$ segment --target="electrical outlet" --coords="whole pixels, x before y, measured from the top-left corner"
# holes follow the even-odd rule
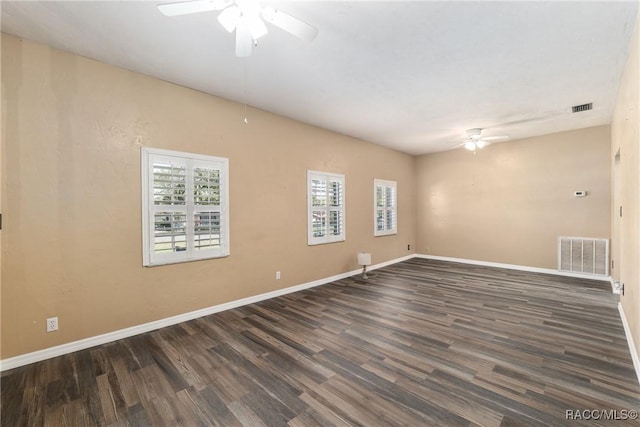
[[[280,280],[281,278],[281,273],[280,271],[276,271],[276,280]]]
[[[407,246],[407,250],[411,250],[411,246],[409,243]]]
[[[46,320],[47,332],[51,332],[59,330],[58,329],[58,317],[51,317],[53,318],[49,318]]]

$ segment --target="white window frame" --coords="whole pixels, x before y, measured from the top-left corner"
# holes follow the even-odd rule
[[[224,158],[153,148],[141,147],[142,207],[143,253],[143,266],[155,266],[228,256],[230,252],[229,231],[229,202],[228,159]],[[176,206],[166,205],[154,205],[154,163],[159,161],[169,162],[185,168],[185,204]],[[185,212],[186,232],[186,250],[163,253],[156,253],[154,245],[155,225],[154,217],[155,212],[173,212]],[[218,205],[197,205],[193,198],[194,169],[199,167],[219,170],[220,201]],[[196,225],[194,217],[199,211],[220,212],[220,246],[201,250],[194,250],[195,229]]]
[[[397,225],[398,221],[397,210],[397,182],[393,181],[378,179],[374,179],[374,183],[373,194],[374,198],[373,200],[374,236],[384,236],[397,234]],[[386,206],[380,207],[377,203],[377,194],[380,187],[385,194],[388,188],[392,188],[393,200],[392,206]],[[383,218],[386,218],[388,213],[391,212],[393,219],[393,228],[388,228],[385,220],[384,229],[380,230],[379,231],[377,222],[378,218],[378,213],[381,209],[384,213]]]
[[[315,245],[339,242],[346,240],[346,199],[345,176],[341,174],[308,170],[307,173],[308,225],[308,245]],[[312,182],[315,180],[322,180],[326,182],[328,187],[329,183],[339,183],[341,190],[341,204],[337,205],[330,205],[327,200],[326,206],[323,208],[317,206],[313,206],[313,199]],[[341,223],[340,234],[326,234],[320,237],[314,236],[313,221],[314,211],[325,211],[326,227],[328,233],[329,227],[329,221],[330,211],[338,212],[341,219]]]

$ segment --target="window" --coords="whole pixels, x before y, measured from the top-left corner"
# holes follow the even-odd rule
[[[150,266],[220,257],[229,255],[228,174],[228,159],[222,158],[142,147],[142,198],[143,220],[143,266]]]
[[[345,240],[345,192],[344,188],[345,182],[344,175],[312,171],[308,171],[308,244],[312,245],[336,242]]]
[[[397,234],[397,209],[396,190],[397,186],[395,181],[389,181],[374,179],[374,236],[380,236],[393,234]]]

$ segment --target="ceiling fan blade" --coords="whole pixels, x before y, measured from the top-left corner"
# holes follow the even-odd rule
[[[180,15],[204,12],[208,11],[221,10],[232,4],[234,0],[194,0],[190,1],[186,1],[171,3],[161,4],[157,6],[160,12],[167,16],[176,16]]]
[[[482,137],[481,140],[486,141],[496,141],[505,140],[509,138],[507,135],[499,135],[501,136],[496,136]]]
[[[270,7],[263,7],[262,16],[265,21],[269,22],[283,30],[288,32],[305,41],[311,41],[318,35],[318,29],[280,10]]]
[[[245,22],[241,22],[236,28],[236,57],[246,57],[251,56],[252,52],[253,44],[253,38],[249,26]]]

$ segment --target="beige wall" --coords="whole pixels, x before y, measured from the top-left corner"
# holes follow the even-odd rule
[[[462,150],[415,157],[250,108],[248,125],[243,125],[244,109],[241,105],[3,34],[2,39],[2,152],[1,201],[4,211],[1,262],[1,359],[357,269],[355,253],[362,250],[372,251],[374,264],[410,254],[408,243],[420,253],[556,269],[557,236],[562,235],[608,237],[616,219],[611,213],[613,155],[621,149],[621,196],[626,215],[612,238],[612,255],[621,262],[612,273],[624,281],[626,292],[622,300],[636,343],[640,343],[639,238],[640,186],[638,95],[638,35],[625,72],[612,125],[574,131],[489,146],[475,154]],[[231,254],[228,258],[149,268],[142,268],[140,186],[140,146],[165,148],[230,158]],[[306,243],[306,169],[345,173],[347,188],[347,242],[309,247]],[[399,235],[373,238],[373,178],[399,181]],[[46,334],[45,318],[59,315],[61,331]],[[579,199],[572,196],[574,190],[587,190],[590,196]],[[275,281],[276,270],[282,271],[282,280]]]
[[[411,156],[254,109],[249,109],[249,125],[243,125],[244,109],[241,105],[54,49],[2,35],[2,134],[4,153],[2,204],[5,210],[2,249],[2,359],[246,297],[335,275],[357,268],[356,253],[363,250],[372,251],[374,264],[408,255],[407,244],[414,244],[414,160]],[[140,180],[140,146],[146,146],[228,157],[230,162],[231,257],[151,268],[142,268]],[[346,174],[347,242],[307,247],[306,204],[306,169]],[[394,180],[398,182],[399,235],[373,238],[373,178]],[[59,315],[60,332],[45,333],[45,318]],[[275,271],[282,271],[282,280],[275,281]]]
[[[612,242],[614,265],[611,275],[625,285],[625,294],[619,297],[636,346],[636,351],[640,355],[640,184],[640,99],[639,36],[640,19],[638,19],[621,83],[611,125],[612,130],[611,161],[613,173],[613,189],[618,185],[620,198],[612,202]],[[615,170],[615,156],[620,153],[619,171]],[[623,217],[619,216],[619,205],[623,205]]]
[[[610,143],[609,126],[597,127],[492,145],[473,153],[464,149],[421,156],[416,161],[416,195],[417,199],[416,226],[416,252],[425,254],[554,269],[557,268],[557,236],[573,236],[610,238],[610,168],[609,161]],[[588,197],[574,198],[574,190],[587,190]]]

